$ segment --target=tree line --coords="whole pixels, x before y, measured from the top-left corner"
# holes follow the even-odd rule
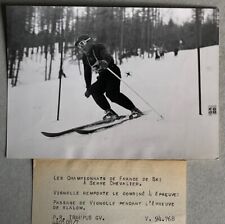
[[[45,69],[44,80],[51,80],[51,74],[52,63],[56,50],[56,44],[58,44],[58,48],[59,53],[64,53],[71,52],[71,57],[76,58],[77,52],[73,45],[80,34],[88,34],[107,45],[111,54],[115,55],[116,62],[122,62],[122,58],[132,55],[138,55],[143,56],[146,51],[149,56],[153,49],[160,48],[166,51],[172,51],[176,48],[180,48],[187,49],[196,48],[196,16],[195,9],[193,9],[193,16],[192,20],[181,25],[176,24],[171,18],[168,23],[164,23],[159,8],[135,8],[113,7],[84,7],[40,6],[7,6],[6,11],[7,56],[8,76],[11,81],[12,86],[16,86],[20,69],[20,65],[24,57],[29,57],[31,54],[38,53],[42,54],[45,59]],[[218,44],[218,11],[214,8],[211,14],[205,18],[204,14],[204,10],[200,10],[200,24],[201,42],[200,40],[201,47]]]

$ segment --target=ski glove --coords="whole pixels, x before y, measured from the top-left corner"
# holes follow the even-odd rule
[[[93,66],[95,72],[97,72],[97,73],[107,68],[108,66],[108,62],[105,60],[99,60],[97,64],[96,62],[96,65]]]
[[[105,60],[100,60],[99,63],[100,71],[102,69],[106,69],[108,66],[108,62]]]
[[[85,97],[89,98],[89,97],[91,94],[88,88],[85,92]]]

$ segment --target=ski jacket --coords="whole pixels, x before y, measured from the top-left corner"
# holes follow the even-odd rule
[[[97,61],[103,60],[107,61],[108,65],[108,67],[110,67],[114,65],[114,61],[113,57],[109,54],[106,48],[103,44],[98,43],[91,45],[87,53],[83,54],[82,61],[83,61],[84,69],[84,75],[86,86],[86,88],[89,88],[91,86],[92,74],[92,68],[99,62]],[[98,73],[101,75],[101,72]]]

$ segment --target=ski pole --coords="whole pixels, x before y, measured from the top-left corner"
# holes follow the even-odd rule
[[[109,68],[106,69],[110,72],[117,78],[122,82],[132,91],[147,105],[162,119],[164,119],[164,118],[151,104],[147,101],[135,90],[130,86],[123,80],[119,77],[118,77],[116,73],[115,73]]]

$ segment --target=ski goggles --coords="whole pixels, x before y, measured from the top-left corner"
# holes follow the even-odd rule
[[[77,46],[79,47],[77,48],[84,48],[82,47],[86,46],[87,42],[92,38],[89,37],[88,39],[80,41]]]

